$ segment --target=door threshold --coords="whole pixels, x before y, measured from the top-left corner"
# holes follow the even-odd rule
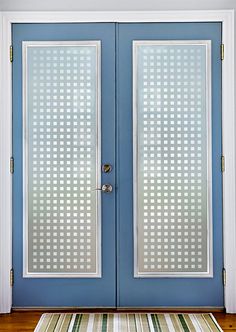
[[[104,312],[113,313],[132,312],[130,313],[137,312],[175,312],[173,313],[180,312],[200,312],[198,313],[205,312],[225,312],[225,307],[198,306],[200,307],[171,307],[118,307],[117,308],[111,307],[12,307],[12,312],[36,311],[37,312],[59,312],[86,312],[97,313]]]

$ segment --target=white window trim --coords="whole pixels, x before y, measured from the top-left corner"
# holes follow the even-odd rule
[[[222,64],[222,106],[223,152],[226,162],[226,168],[223,177],[223,190],[224,250],[224,266],[226,270],[225,303],[226,311],[230,313],[236,313],[236,231],[235,218],[236,214],[235,157],[235,138],[234,71],[234,10],[211,10],[205,11],[200,10],[196,11],[140,11],[136,12],[132,11],[80,12],[0,12],[0,43],[1,47],[0,58],[0,98],[1,102],[0,109],[0,313],[10,312],[12,304],[12,290],[10,284],[10,270],[12,266],[12,178],[9,167],[12,150],[12,66],[9,60],[9,50],[11,43],[11,24],[16,23],[52,23],[81,22],[192,22],[222,22],[222,38],[225,48],[225,58]],[[218,164],[213,166],[220,167]]]

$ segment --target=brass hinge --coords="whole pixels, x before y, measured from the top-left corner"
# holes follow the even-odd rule
[[[221,60],[224,60],[224,44],[221,44],[220,47]]]
[[[13,62],[13,47],[14,46],[10,45],[10,62]]]
[[[10,173],[13,174],[14,172],[14,159],[12,156],[10,159]]]
[[[10,286],[12,287],[14,284],[14,271],[12,268],[10,271]]]
[[[223,156],[221,156],[221,172],[225,172],[225,157]]]
[[[222,273],[223,284],[225,287],[226,283],[226,272],[225,268],[223,268]]]

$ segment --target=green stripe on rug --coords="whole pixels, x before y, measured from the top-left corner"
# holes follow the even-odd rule
[[[77,314],[75,320],[73,327],[72,332],[78,332],[79,330],[80,325],[83,315],[84,314]]]
[[[182,314],[178,314],[179,319],[183,327],[184,332],[191,332],[188,328],[188,327]]]
[[[130,314],[109,314],[105,313],[95,314],[85,314],[79,313],[75,314],[67,313],[45,313],[41,318],[34,332],[114,332],[183,332],[221,332],[223,331],[218,324],[212,314],[174,314],[156,313],[146,314],[142,313]]]
[[[155,314],[151,314],[152,321],[153,323],[154,331],[157,332],[162,331],[158,328],[155,316]]]
[[[107,314],[105,314],[103,315],[102,324],[102,332],[106,332],[107,330]]]

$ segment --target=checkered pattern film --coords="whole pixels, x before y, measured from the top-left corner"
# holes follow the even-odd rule
[[[137,197],[137,269],[140,274],[208,272],[208,232],[207,197],[208,193],[207,152],[207,124],[206,75],[206,45],[177,44],[154,44],[150,43],[136,45],[136,102],[137,136],[136,148],[137,154]]]
[[[25,125],[26,140],[28,179],[27,193],[28,209],[27,213],[28,217],[27,225],[28,229],[28,249],[27,256],[29,273],[74,273],[82,274],[96,273],[97,267],[97,193],[91,189],[96,188],[96,167],[97,100],[97,45],[38,46],[27,46],[26,81],[26,92]]]

